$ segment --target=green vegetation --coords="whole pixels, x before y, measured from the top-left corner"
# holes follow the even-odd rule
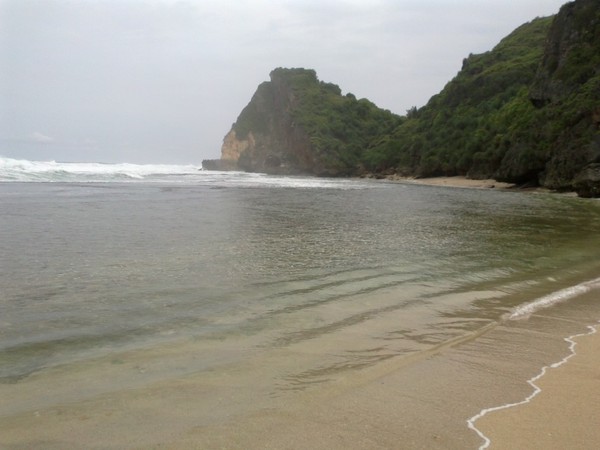
[[[270,118],[269,114],[265,114],[265,102],[273,102],[272,110],[288,110],[292,127],[299,128],[308,136],[313,158],[319,166],[327,167],[327,174],[350,175],[357,172],[364,149],[369,147],[372,140],[391,131],[401,123],[400,117],[378,107],[366,99],[357,100],[353,94],[342,95],[341,89],[335,84],[319,81],[315,71],[301,68],[290,69],[278,68],[271,73],[271,81],[260,85],[251,103],[243,110],[234,127],[238,137],[244,138],[250,130],[263,134],[268,128],[269,121],[277,121],[282,118]],[[285,105],[277,105],[285,99],[289,102]]]
[[[380,109],[366,99],[357,100],[353,94],[343,94],[337,85],[319,81],[315,71],[303,69],[275,69],[271,74],[271,82],[263,83],[234,126],[237,136],[243,139],[250,133],[268,136],[255,146],[271,153],[263,161],[275,161],[281,167],[295,167],[300,171],[324,175],[396,174],[418,176],[463,175],[473,178],[494,178],[519,184],[540,185],[559,190],[578,189],[582,195],[600,195],[600,130],[600,5],[597,0],[578,0],[565,4],[557,16],[537,19],[518,28],[489,52],[465,58],[461,72],[422,108],[411,108],[403,118]],[[260,153],[252,149],[242,159],[250,161]],[[252,170],[260,170],[260,164],[252,166]]]
[[[528,87],[532,82],[543,51],[543,46],[552,18],[543,18],[522,26],[498,44],[492,51],[479,55],[471,55],[463,61],[463,68],[441,93],[433,97],[425,107],[411,113],[409,118],[390,136],[384,138],[366,152],[365,163],[370,170],[397,168],[402,173],[424,176],[453,175],[469,175],[475,177],[492,177],[510,146],[512,134],[517,133],[517,124],[525,125],[532,120],[534,109],[527,96]],[[531,157],[531,165],[535,166],[535,158]]]
[[[518,28],[491,51],[480,55],[471,55],[463,61],[463,68],[455,78],[423,108],[409,111],[407,118],[391,135],[382,137],[366,151],[363,160],[367,169],[375,171],[392,171],[419,176],[464,175],[474,178],[492,178],[521,184],[540,185],[559,190],[573,189],[579,174],[587,171],[594,180],[600,176],[597,168],[600,162],[600,5],[594,0],[579,0],[565,5],[558,16],[537,19]]]
[[[293,94],[298,100],[292,115],[297,124],[308,134],[316,156],[336,173],[357,173],[363,150],[368,147],[373,139],[390,132],[401,123],[400,117],[381,109],[366,99],[357,100],[353,94],[342,95],[340,88],[334,84],[317,81],[316,75],[313,71],[303,72],[296,71],[289,79]],[[278,69],[280,75],[285,69]]]
[[[270,83],[264,82],[259,85],[256,92],[253,97],[252,101],[243,109],[234,126],[238,138],[245,139],[250,131],[254,131],[252,132],[264,133],[268,132],[267,116],[263,112],[259,105],[257,105],[261,98],[268,97],[270,89]]]

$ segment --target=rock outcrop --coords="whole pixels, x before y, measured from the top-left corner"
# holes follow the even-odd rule
[[[555,18],[549,31],[547,38],[543,57],[530,91],[530,97],[533,103],[538,107],[561,101],[575,92],[592,77],[598,73],[600,58],[600,3],[596,0],[580,0],[566,3]]]
[[[591,163],[574,178],[574,187],[580,197],[600,197],[600,163]]]
[[[596,175],[600,161],[600,3],[596,0],[578,0],[564,5],[555,19],[548,34],[543,58],[530,91],[530,97],[545,122],[548,160],[541,176],[542,185],[561,190],[575,190],[582,196],[600,196],[600,181]]]
[[[538,18],[518,28],[490,51],[465,58],[461,72],[422,108],[411,108],[404,118],[380,109],[366,99],[357,100],[352,94],[342,95],[339,86],[319,81],[313,69],[276,69],[270,75],[270,81],[261,84],[224,139],[219,164],[208,163],[205,167],[232,167],[247,171],[280,174],[310,174],[320,176],[345,176],[370,175],[377,177],[397,174],[415,176],[461,175],[483,179],[490,178],[522,185],[539,185],[561,191],[574,190],[583,196],[600,196],[600,0],[575,0],[564,5],[555,17]]]
[[[221,151],[221,160],[235,162],[241,170],[277,174],[308,174],[320,176],[344,176],[355,175],[360,172],[360,155],[368,147],[370,140],[392,130],[399,122],[399,117],[388,111],[381,110],[366,99],[358,100],[351,94],[342,97],[340,88],[333,84],[319,81],[315,71],[301,68],[289,69],[278,68],[271,72],[270,81],[260,84],[250,102],[242,111],[224,139]]]
[[[237,166],[237,161],[221,159],[206,159],[202,161],[202,170],[219,171],[239,171],[240,169],[238,165]]]
[[[279,174],[309,173],[319,175],[328,174],[319,164],[310,142],[310,138],[304,130],[294,122],[293,112],[297,109],[297,98],[294,94],[289,78],[296,76],[306,77],[317,83],[316,73],[310,70],[298,69],[277,69],[270,74],[271,81],[260,85],[249,103],[242,111],[229,133],[225,136],[221,150],[221,159],[227,161],[235,161],[240,169],[251,172],[259,172]]]

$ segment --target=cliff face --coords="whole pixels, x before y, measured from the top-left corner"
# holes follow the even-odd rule
[[[578,0],[565,4],[556,17],[537,19],[520,27],[500,42],[492,51],[479,55],[471,55],[463,61],[463,68],[452,81],[424,107],[416,111],[386,139],[368,151],[372,159],[403,173],[420,176],[465,175],[474,178],[492,178],[524,185],[539,185],[558,190],[574,190],[583,196],[600,196],[600,2],[596,0]]]
[[[276,70],[271,73],[271,81],[260,85],[249,103],[242,111],[229,133],[225,136],[221,151],[221,160],[236,161],[240,169],[245,171],[283,174],[304,173],[322,174],[313,154],[313,150],[307,133],[295,123],[292,112],[297,107],[293,89],[287,78],[288,72],[281,70]],[[316,83],[316,74],[312,71],[296,70],[295,74],[299,76],[313,77]]]
[[[600,5],[597,0],[578,0],[564,5],[554,20],[548,34],[543,57],[530,92],[530,96],[534,104],[539,107],[562,100],[577,91],[579,87],[593,77],[598,74],[598,65],[600,61],[600,22],[599,15]]]
[[[249,103],[242,111],[229,133],[225,136],[221,152],[221,159],[235,161],[242,171],[291,174],[296,173],[311,173],[320,174],[313,153],[308,136],[302,128],[296,126],[292,113],[297,106],[292,86],[288,79],[289,73],[282,70],[276,70],[271,73],[271,81],[260,85]],[[293,73],[297,76],[313,77],[316,83],[316,74],[312,71],[297,70]]]
[[[244,108],[224,140],[221,152],[221,161],[235,161],[241,170],[278,174],[293,174],[302,173],[323,176],[337,176],[354,175],[360,171],[360,154],[366,147],[371,139],[393,128],[398,122],[399,118],[388,111],[384,111],[365,100],[357,100],[350,94],[342,97],[341,90],[335,85],[319,81],[314,70],[279,68],[270,73],[270,81],[260,84],[248,105]]]
[[[596,0],[578,0],[564,5],[556,17],[548,34],[544,55],[530,91],[530,99],[538,109],[539,125],[546,133],[548,144],[548,160],[541,178],[542,185],[557,189],[573,189],[583,196],[600,196],[600,2]]]
[[[225,136],[221,151],[221,159],[228,161],[237,162],[239,159],[242,153],[250,148],[256,148],[256,142],[252,133],[253,132],[249,132],[245,139],[238,138],[236,133],[233,129]]]
[[[574,190],[583,196],[600,196],[600,2],[596,0],[576,0],[563,6],[557,16],[537,19],[518,28],[489,52],[465,58],[461,72],[423,107],[411,109],[404,118],[378,108],[366,99],[357,100],[352,94],[343,95],[338,86],[319,81],[314,71],[302,69],[277,69],[272,72],[270,81],[262,83],[225,138],[218,167],[236,167],[242,170],[282,174],[303,173],[324,176],[400,174],[417,176],[466,175],[472,178],[491,178],[526,185],[539,185],[558,190]]]

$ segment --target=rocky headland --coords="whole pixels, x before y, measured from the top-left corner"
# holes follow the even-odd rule
[[[307,174],[319,176],[353,176],[366,171],[360,167],[363,150],[371,146],[374,140],[393,131],[401,122],[401,117],[381,109],[366,99],[357,100],[352,94],[342,95],[341,90],[337,85],[320,81],[314,70],[298,68],[291,69],[277,68],[270,73],[270,81],[261,84],[224,139],[218,166],[224,162],[237,165],[238,170],[276,174]],[[214,163],[210,160],[202,163],[210,166]]]
[[[307,174],[319,176],[405,176],[412,177],[461,176],[474,179],[492,179],[521,186],[539,186],[558,191],[574,191],[585,197],[600,197],[600,3],[596,0],[578,0],[565,4],[556,16],[536,19],[519,27],[489,52],[465,58],[460,72],[422,108],[411,108],[403,117],[382,109],[365,99],[358,99],[350,93],[344,95],[337,85],[320,81],[314,70],[278,68],[271,72],[270,80],[261,84],[224,139],[220,159],[203,161],[203,168],[217,170],[238,170],[279,174]]]

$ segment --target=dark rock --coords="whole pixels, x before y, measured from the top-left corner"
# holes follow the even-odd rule
[[[581,197],[591,198],[596,197],[600,197],[600,163],[594,163],[582,170],[574,179],[573,186],[578,195]]]
[[[542,61],[530,90],[530,98],[534,106],[541,108],[550,103],[558,102],[574,92],[590,78],[597,74],[597,59],[595,50],[598,46],[598,33],[600,29],[599,0],[577,0],[564,5],[554,20],[549,32]]]
[[[219,159],[207,159],[202,161],[202,166],[203,170],[218,171],[236,171],[240,170],[239,166],[235,161]]]

